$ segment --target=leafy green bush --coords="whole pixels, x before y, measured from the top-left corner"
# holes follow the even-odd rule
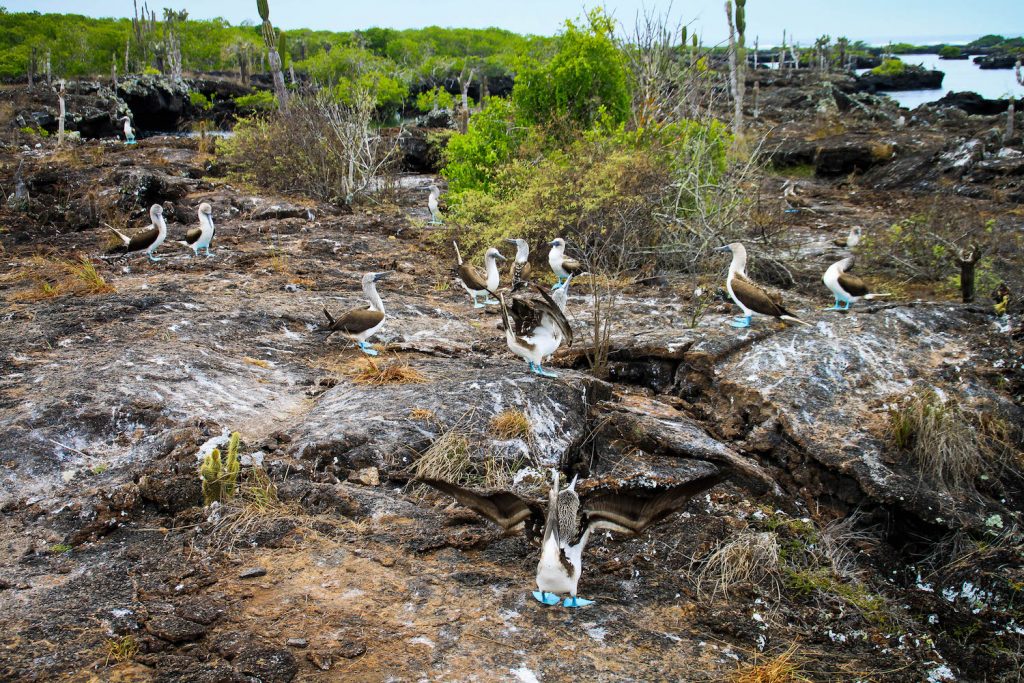
[[[416,102],[417,109],[422,112],[429,112],[442,109],[453,109],[455,102],[455,97],[442,87],[438,86],[430,90],[425,91],[417,95]]]
[[[277,107],[277,102],[273,93],[269,91],[260,90],[248,95],[239,96],[232,99],[238,111],[247,114],[253,114],[259,112],[274,111]]]
[[[195,91],[191,91],[189,94],[190,103],[196,108],[206,111],[213,107],[213,102],[202,93]]]
[[[873,68],[870,73],[880,76],[897,76],[903,74],[907,68],[904,62],[898,59],[885,59],[880,66]]]
[[[517,124],[514,105],[511,101],[498,98],[490,98],[485,108],[471,118],[466,134],[452,135],[445,152],[446,165],[441,174],[449,181],[449,192],[454,195],[470,190],[489,192],[500,170],[500,166],[510,161],[516,153],[526,134],[526,130]]]
[[[322,52],[298,65],[305,69],[313,79],[332,88],[333,93],[338,102],[354,106],[359,98],[369,98],[378,109],[393,111],[400,107],[408,94],[408,86],[401,76],[397,64],[375,55],[367,50],[353,46],[338,46],[327,52]]]
[[[627,59],[614,40],[614,20],[597,7],[588,14],[586,27],[567,21],[557,52],[547,63],[529,61],[521,69],[512,95],[521,115],[527,123],[548,125],[559,121],[570,130],[590,127],[605,114],[617,123],[624,122],[630,113],[631,97]]]
[[[956,46],[947,45],[940,49],[939,54],[940,57],[946,59],[960,59],[962,56],[962,50]]]
[[[151,66],[147,66],[142,70],[142,75],[158,76],[162,73],[157,69]]]

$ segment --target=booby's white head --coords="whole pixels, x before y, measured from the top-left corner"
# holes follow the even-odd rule
[[[745,269],[747,257],[746,250],[743,244],[738,242],[734,242],[715,249],[717,251],[730,251],[733,257],[730,266],[730,274],[736,273],[745,274]]]
[[[149,213],[153,225],[161,228],[164,224],[163,215],[163,207],[159,204],[155,204],[151,206]]]
[[[380,272],[368,272],[362,277],[361,282],[364,289],[375,283],[388,277],[393,271],[384,271]]]
[[[492,263],[496,260],[504,261],[506,259],[496,248],[492,247],[487,250],[485,254],[485,260],[488,264]]]
[[[208,221],[211,226],[213,225],[213,218],[212,207],[209,203],[203,202],[198,206],[198,215],[201,222]]]
[[[440,193],[440,189],[435,185],[432,185],[428,188],[430,196],[439,197]]]
[[[527,241],[523,239],[518,238],[514,239],[507,239],[507,241],[517,245],[517,251],[515,259],[518,262],[522,263],[527,261],[529,254],[529,245]]]
[[[566,247],[566,243],[564,239],[559,237],[555,239],[549,243],[552,248],[552,253],[559,255],[559,256],[563,254]]]
[[[854,226],[851,230],[849,235],[847,239],[847,246],[852,247],[857,246],[861,238],[862,234],[862,228],[859,226]]]

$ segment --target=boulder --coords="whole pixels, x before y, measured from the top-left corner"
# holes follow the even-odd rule
[[[998,99],[987,99],[974,92],[954,92],[950,91],[943,98],[923,106],[931,108],[954,107],[972,115],[991,116],[1006,113],[1009,104],[1008,100]]]
[[[907,67],[904,71],[898,74],[881,75],[869,72],[857,77],[857,89],[865,92],[890,91],[924,90],[941,88],[945,73],[935,70],[928,70],[916,67]]]
[[[118,84],[117,93],[131,110],[134,127],[140,131],[165,131],[178,130],[187,119],[191,108],[188,85],[183,82],[175,82],[163,76],[147,76],[126,77]]]
[[[973,61],[979,68],[984,70],[1007,69],[1013,69],[1019,57],[1014,54],[997,54],[993,55],[982,55],[975,57]]]

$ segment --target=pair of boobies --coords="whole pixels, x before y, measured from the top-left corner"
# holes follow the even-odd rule
[[[582,572],[582,555],[592,532],[603,529],[636,537],[649,527],[685,507],[692,498],[705,492],[725,479],[725,474],[718,472],[675,486],[628,489],[612,492],[588,492],[581,496],[576,491],[576,477],[564,488],[559,488],[559,470],[551,469],[552,479],[545,512],[541,502],[527,499],[507,490],[482,494],[443,481],[427,480],[423,482],[448,495],[509,533],[523,531],[530,543],[540,546],[541,552],[536,571],[537,590],[532,593],[534,598],[545,605],[561,604],[570,608],[588,606],[594,602],[578,597],[578,586]]]
[[[336,332],[342,334],[357,344],[358,348],[367,355],[375,356],[379,353],[366,341],[379,331],[383,325],[386,315],[383,302],[376,288],[376,283],[391,275],[391,271],[365,273],[361,280],[362,289],[369,302],[369,308],[350,309],[335,319],[325,307],[323,311],[329,324],[324,329],[328,331],[327,339]]]
[[[527,362],[531,373],[555,379],[558,375],[543,368],[543,361],[552,356],[566,340],[571,347],[573,340],[572,329],[565,315],[569,279],[564,286],[550,295],[534,283],[535,295],[513,294],[510,305],[506,304],[504,293],[498,293],[507,345],[510,351]]]
[[[727,291],[734,302],[741,310],[743,314],[729,323],[732,327],[743,328],[749,327],[754,313],[804,325],[810,324],[792,315],[784,306],[781,297],[776,293],[768,291],[752,281],[746,274],[747,253],[743,244],[736,242],[717,248],[716,251],[731,251],[732,258],[726,282]]]
[[[133,236],[129,236],[112,227],[109,228],[123,243],[108,250],[107,254],[128,254],[144,250],[151,261],[162,260],[154,255],[156,251],[164,242],[167,236],[167,227],[162,206],[154,203],[150,209],[151,224],[143,231]],[[207,258],[211,256],[210,247],[215,231],[211,205],[205,202],[198,207],[199,228],[190,229],[186,234],[185,240],[178,243],[192,248],[194,258],[201,250],[205,250]]]
[[[489,304],[496,304],[500,303],[491,296],[497,291],[500,283],[500,275],[497,265],[498,260],[503,261],[507,260],[496,248],[492,247],[485,252],[485,269],[483,273],[476,267],[463,261],[457,243],[453,242],[457,257],[457,275],[464,288],[471,297],[473,301],[474,308],[482,308]],[[482,303],[478,300],[481,296],[485,299]]]

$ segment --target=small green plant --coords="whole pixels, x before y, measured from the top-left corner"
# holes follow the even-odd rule
[[[158,76],[162,73],[157,69],[151,66],[147,66],[142,70],[142,75],[153,76]]]
[[[273,93],[266,91],[257,91],[249,95],[239,96],[231,99],[235,106],[240,112],[249,114],[272,111],[277,108],[277,102]]]
[[[25,126],[20,129],[20,132],[32,136],[36,136],[44,138],[49,137],[49,132],[44,129],[40,127]]]
[[[189,94],[190,103],[198,109],[206,111],[210,110],[213,106],[213,101],[202,93],[197,91],[191,91]]]
[[[72,546],[62,543],[52,545],[49,549],[51,553],[56,554],[60,554],[67,553],[72,551]]]
[[[907,69],[906,64],[899,59],[885,59],[882,64],[871,70],[871,74],[879,76],[898,76],[903,74]]]
[[[105,463],[101,463],[95,465],[89,469],[90,474],[94,475],[94,476],[102,474],[109,469],[110,465]]]
[[[120,663],[131,661],[139,652],[140,646],[136,638],[132,635],[126,635],[119,638],[112,638],[105,643],[106,657],[105,666],[110,664],[110,662]]]
[[[224,502],[234,497],[237,490],[237,485],[240,468],[238,456],[238,448],[240,437],[239,432],[233,432],[230,438],[228,448],[226,461],[222,459],[220,450],[215,448],[206,456],[200,468],[204,504],[209,505],[215,502]]]
[[[444,109],[453,109],[455,102],[454,96],[441,86],[438,86],[430,90],[420,93],[416,98],[416,103],[417,109],[423,112],[429,112]]]

